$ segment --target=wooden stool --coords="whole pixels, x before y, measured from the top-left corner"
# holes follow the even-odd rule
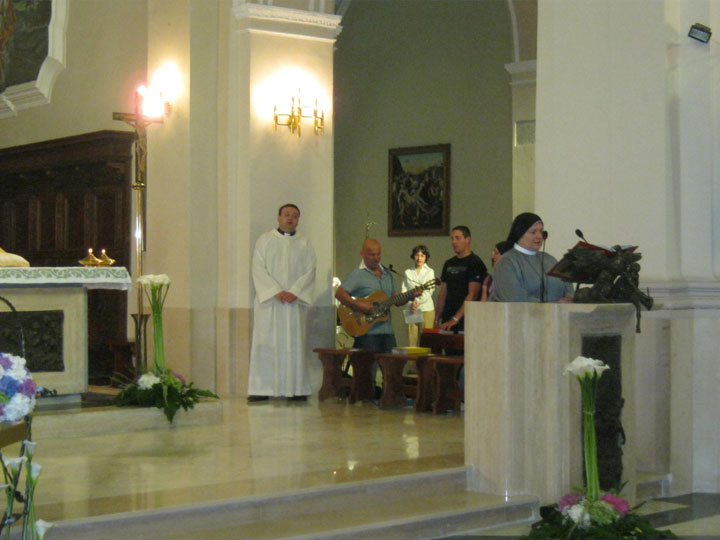
[[[372,400],[374,396],[374,383],[371,379],[371,370],[374,359],[374,351],[370,351],[355,349],[331,349],[317,348],[313,351],[317,353],[323,366],[323,381],[317,397],[321,401],[333,397],[341,397],[343,389],[350,387],[349,403],[353,403],[360,400]],[[346,356],[353,370],[353,377],[347,382],[342,376],[342,366]]]
[[[383,353],[374,355],[382,371],[383,381],[383,389],[379,404],[380,408],[392,408],[403,407],[406,403],[406,391],[405,382],[403,376],[403,370],[411,355]]]
[[[428,347],[432,350],[432,355],[416,358],[416,365],[418,372],[418,386],[415,407],[416,412],[437,411],[436,403],[438,399],[438,386],[444,395],[446,384],[440,384],[436,364],[432,359],[443,357],[443,353],[449,351],[464,351],[464,335],[447,332],[442,332],[435,329],[424,329],[420,337],[419,346]],[[465,358],[462,356],[448,356],[448,358]],[[444,398],[440,405],[445,404],[448,399]],[[443,372],[443,377],[447,376]]]
[[[434,364],[429,361],[430,356],[416,356],[415,361],[418,374],[415,404],[414,408],[416,412],[424,412],[431,411],[433,405],[435,389],[435,380],[436,378]]]
[[[451,409],[455,412],[461,411],[461,402],[464,398],[464,391],[460,390],[457,382],[457,378],[459,370],[464,364],[464,356],[449,356],[435,355],[429,357],[428,361],[433,365],[436,377],[435,395],[435,399],[432,406],[433,413],[437,414],[441,414]]]
[[[375,360],[376,351],[353,349],[348,358],[351,367],[353,371],[350,390],[349,403],[354,403],[357,401],[373,401],[375,394],[375,382],[372,377],[372,366]]]
[[[411,396],[415,399],[414,408],[418,412],[431,410],[434,383],[433,366],[427,363],[428,355],[398,354],[385,353],[374,355],[382,369],[383,379],[383,391],[380,401],[380,408],[395,408],[405,406],[407,396]],[[403,377],[403,369],[408,361],[415,362],[417,371],[416,380],[412,383],[407,383],[407,378]]]

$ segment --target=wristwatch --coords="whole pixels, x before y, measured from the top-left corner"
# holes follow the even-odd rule
[[[455,322],[459,322],[459,319],[455,316],[454,315],[451,319],[455,321]]]

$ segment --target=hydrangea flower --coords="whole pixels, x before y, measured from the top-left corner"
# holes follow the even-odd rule
[[[630,511],[630,507],[629,502],[625,499],[616,495],[610,493],[606,493],[601,496],[601,500],[605,501],[614,507],[621,516],[627,515]]]
[[[591,524],[591,519],[590,515],[582,502],[573,506],[572,506],[567,509],[566,514],[578,527],[583,528],[588,528]]]
[[[578,493],[568,493],[561,498],[559,502],[559,511],[562,512],[567,508],[575,505],[579,503],[583,499],[583,495]]]
[[[146,390],[151,388],[156,384],[161,382],[161,379],[152,373],[144,373],[138,380],[138,385],[140,389]]]
[[[6,353],[0,353],[0,422],[17,423],[32,412],[35,406],[35,396],[38,391],[26,366],[26,362],[24,358]]]

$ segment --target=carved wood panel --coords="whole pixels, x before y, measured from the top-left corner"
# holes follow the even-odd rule
[[[133,132],[101,131],[81,135],[4,149],[0,149],[0,247],[27,259],[32,266],[75,266],[91,246],[99,253],[103,247],[119,266],[130,265],[130,228]],[[90,376],[100,378],[112,372],[112,343],[126,340],[127,292],[108,290],[90,290],[88,296]]]

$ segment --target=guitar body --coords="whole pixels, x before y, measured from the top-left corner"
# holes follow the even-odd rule
[[[386,321],[390,318],[389,308],[393,305],[401,305],[409,301],[421,291],[432,288],[440,284],[440,280],[436,278],[409,291],[389,297],[386,293],[380,290],[375,291],[366,297],[360,299],[368,302],[372,302],[374,310],[372,314],[367,314],[354,310],[344,305],[338,306],[337,313],[342,326],[348,334],[354,337],[358,337],[364,335],[378,322]]]
[[[337,312],[342,326],[348,334],[354,337],[365,335],[372,327],[375,323],[389,320],[390,315],[389,310],[385,310],[381,313],[366,314],[352,309],[344,305],[338,307]],[[379,289],[363,299],[369,302],[378,303],[385,303],[388,299],[388,295]]]

